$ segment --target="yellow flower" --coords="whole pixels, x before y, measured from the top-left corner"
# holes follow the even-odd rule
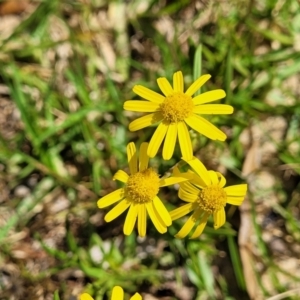
[[[217,229],[224,225],[226,220],[224,207],[228,204],[236,205],[238,206],[242,204],[247,190],[247,184],[243,184],[230,186],[224,188],[226,181],[220,172],[208,171],[202,163],[195,157],[193,159],[186,162],[192,167],[196,174],[191,171],[187,173],[194,173],[194,178],[188,182],[184,182],[180,184],[179,195],[178,193],[179,198],[188,203],[170,212],[172,220],[175,220],[184,216],[193,211],[193,213],[189,218],[181,229],[175,236],[179,238],[183,238],[187,236],[197,222],[198,224],[194,232],[191,237],[192,239],[200,236],[205,227],[209,216],[212,214],[214,221],[214,229]],[[174,173],[175,177],[178,173],[178,168]]]
[[[119,286],[115,286],[112,291],[112,295],[111,300],[123,300],[124,296],[124,294],[123,289]],[[80,295],[80,300],[94,300],[89,294],[85,293],[84,293]],[[142,300],[142,298],[140,294],[138,293],[134,293],[136,294],[129,299],[132,300]]]
[[[196,131],[213,140],[225,141],[226,135],[216,127],[204,118],[198,115],[215,114],[229,114],[233,113],[233,106],[222,104],[206,104],[226,97],[225,91],[220,89],[206,92],[192,98],[195,93],[211,76],[209,75],[204,75],[200,77],[184,92],[183,72],[179,71],[173,74],[173,89],[166,78],[158,78],[157,81],[159,87],[164,95],[159,94],[147,88],[140,85],[134,86],[133,91],[140,96],[149,101],[135,100],[129,100],[124,103],[124,110],[140,112],[147,112],[151,113],[132,121],[129,125],[129,131],[135,131],[159,123],[157,128],[149,143],[148,153],[149,157],[154,157],[165,138],[163,149],[163,158],[168,161],[173,155],[176,142],[178,136],[179,143],[182,155],[187,160],[192,159],[193,155],[192,145],[187,125]]]
[[[94,298],[92,298],[88,293],[84,293],[80,295],[80,300],[94,300]]]
[[[171,225],[172,221],[169,213],[160,199],[157,195],[160,187],[166,186],[188,180],[181,176],[161,179],[155,170],[148,167],[149,156],[147,154],[148,143],[142,143],[140,148],[139,159],[139,164],[138,161],[136,148],[134,143],[127,144],[127,153],[130,172],[130,175],[121,170],[117,171],[113,178],[114,180],[118,180],[126,184],[125,186],[101,198],[97,203],[99,208],[104,208],[118,202],[120,202],[106,214],[105,221],[109,222],[113,220],[123,213],[128,207],[129,209],[125,222],[123,230],[125,235],[131,235],[137,219],[138,227],[138,232],[140,236],[146,236],[147,212],[157,230],[161,233],[167,232],[167,226]]]

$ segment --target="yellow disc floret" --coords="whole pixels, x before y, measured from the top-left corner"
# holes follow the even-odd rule
[[[136,204],[140,204],[144,203],[151,202],[158,193],[159,189],[159,176],[152,168],[148,168],[143,171],[138,172],[130,176],[127,182],[126,189],[125,187],[126,195],[127,199],[132,202]]]
[[[220,186],[216,185],[211,185],[205,188],[199,193],[197,202],[200,208],[206,212],[211,213],[212,213],[226,206],[227,198],[226,192]]]
[[[172,123],[176,123],[182,121],[193,113],[194,103],[193,105],[192,97],[185,94],[181,92],[174,92],[174,93],[166,97],[164,101],[160,106],[161,111],[163,116],[165,120]]]

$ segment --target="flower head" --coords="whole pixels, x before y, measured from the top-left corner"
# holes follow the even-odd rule
[[[188,203],[170,212],[172,220],[175,220],[184,216],[193,211],[192,214],[175,237],[182,238],[186,237],[195,225],[196,223],[198,224],[191,238],[196,238],[200,236],[203,231],[208,219],[210,215],[213,215],[214,223],[214,228],[217,229],[224,225],[226,220],[224,207],[228,204],[236,205],[238,206],[242,204],[247,190],[247,184],[243,184],[225,187],[226,181],[220,172],[208,171],[202,163],[195,157],[193,159],[186,162],[192,167],[195,172],[190,171],[188,172],[194,174],[192,181],[180,183],[179,195],[178,193],[179,198]],[[179,173],[177,168],[177,173],[175,170],[175,175]]]
[[[183,159],[192,159],[193,155],[192,145],[187,125],[196,131],[213,140],[225,141],[226,135],[216,127],[200,115],[213,114],[229,114],[233,113],[233,106],[222,104],[206,104],[226,97],[225,91],[220,89],[206,92],[192,98],[195,93],[211,76],[209,75],[204,75],[200,77],[184,92],[182,71],[179,71],[173,74],[173,88],[166,78],[158,78],[157,81],[159,87],[164,95],[159,94],[145,87],[138,85],[134,86],[133,91],[147,101],[139,100],[129,100],[124,103],[124,110],[150,113],[133,121],[129,125],[130,131],[134,131],[159,123],[157,128],[149,143],[148,153],[149,157],[154,157],[165,138],[163,149],[163,157],[166,161],[172,157],[177,139],[177,135]]]
[[[112,293],[111,300],[123,300],[124,298],[124,293],[123,289],[119,286],[115,286],[112,291]],[[80,300],[94,300],[88,293],[84,293],[80,295]],[[142,298],[140,294],[139,293],[135,293],[130,299],[131,300],[142,300]]]
[[[82,300],[94,300],[88,293],[85,293],[81,294],[79,299]]]
[[[118,202],[118,204],[106,214],[105,221],[110,222],[116,218],[129,208],[126,218],[123,230],[125,235],[131,235],[137,219],[138,225],[138,232],[140,236],[146,236],[147,212],[156,228],[160,233],[166,233],[167,227],[171,225],[172,221],[169,213],[158,196],[159,188],[188,180],[181,176],[161,179],[155,170],[148,166],[149,156],[147,155],[148,143],[142,143],[139,152],[139,160],[137,157],[137,151],[134,143],[127,144],[127,153],[130,172],[130,175],[121,170],[117,171],[113,178],[124,183],[124,187],[117,190],[101,198],[97,203],[99,208],[104,208]]]

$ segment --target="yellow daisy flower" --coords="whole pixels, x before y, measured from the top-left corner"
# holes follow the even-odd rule
[[[170,212],[172,220],[178,219],[193,211],[193,213],[189,218],[181,229],[175,236],[179,238],[183,238],[187,236],[198,221],[200,221],[191,237],[191,239],[199,237],[203,231],[209,217],[212,213],[214,221],[214,229],[217,229],[224,225],[226,219],[224,207],[228,204],[236,205],[238,206],[242,204],[247,190],[247,184],[242,184],[225,187],[226,181],[220,172],[208,171],[202,163],[195,157],[193,159],[187,162],[197,174],[194,173],[194,178],[188,182],[183,182],[180,186],[179,192],[178,194],[179,198],[188,203]],[[178,168],[174,173],[175,176],[179,173]],[[189,171],[190,174],[193,171]]]
[[[88,293],[85,293],[81,294],[79,299],[82,300],[94,300],[94,298],[92,298]]]
[[[123,300],[124,298],[124,293],[123,289],[119,286],[115,286],[112,291],[112,293],[111,300]],[[80,295],[80,300],[94,300],[88,293],[84,293]],[[135,293],[130,299],[131,300],[142,300],[142,298],[140,294],[139,293]]]
[[[169,160],[173,154],[178,135],[178,140],[183,158],[190,160],[193,156],[192,144],[188,130],[187,125],[196,131],[213,140],[225,141],[226,135],[216,127],[200,115],[213,114],[233,114],[233,106],[222,104],[206,104],[226,97],[225,91],[220,89],[206,92],[192,98],[195,93],[212,76],[204,75],[200,77],[184,92],[184,84],[182,72],[179,71],[173,74],[173,88],[170,84],[167,79],[163,77],[157,79],[158,85],[164,95],[159,94],[147,88],[140,85],[134,86],[133,91],[147,101],[137,100],[129,100],[124,103],[124,110],[140,112],[147,112],[151,113],[132,121],[129,125],[129,131],[135,131],[159,123],[157,128],[149,143],[148,152],[149,157],[153,157],[157,154],[158,150],[164,139],[163,156],[164,160]]]
[[[104,208],[118,202],[120,202],[106,214],[105,221],[109,222],[113,220],[123,213],[128,207],[129,209],[125,222],[123,230],[125,235],[131,235],[137,219],[138,227],[138,232],[140,236],[146,236],[147,212],[157,230],[161,233],[167,232],[167,226],[171,225],[172,221],[169,213],[160,199],[157,195],[160,187],[167,186],[187,180],[187,178],[180,176],[161,179],[154,169],[148,167],[149,156],[147,155],[148,143],[142,143],[140,148],[138,161],[136,148],[134,143],[127,144],[127,153],[130,172],[130,175],[121,170],[117,171],[113,178],[114,180],[118,180],[126,184],[125,186],[109,194],[98,200],[97,204],[99,208]]]

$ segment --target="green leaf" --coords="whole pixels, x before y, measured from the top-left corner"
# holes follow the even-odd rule
[[[57,289],[54,294],[53,300],[60,300],[59,293]]]
[[[194,82],[195,81],[201,76],[202,72],[202,44],[199,44],[196,50],[194,57],[193,77]],[[196,90],[195,96],[201,94],[201,87],[197,92]]]
[[[198,267],[201,274],[202,279],[203,277],[203,281],[205,288],[205,289],[210,296],[213,297],[215,296],[214,280],[214,276],[212,272],[211,263],[208,261],[207,256],[204,251],[199,251],[198,254]]]
[[[92,111],[96,110],[95,107],[86,107],[88,108],[83,108],[74,113],[67,115],[66,119],[60,124],[58,125],[53,125],[48,129],[41,135],[39,136],[37,140],[37,144],[39,145],[50,137],[56,134],[58,134],[59,131],[67,129],[75,125],[85,118],[88,113]]]
[[[239,254],[238,248],[235,242],[233,237],[229,236],[227,238],[230,255],[232,262],[236,279],[239,287],[243,290],[246,290],[246,286],[244,277],[243,272],[243,270]]]
[[[269,29],[263,29],[259,27],[256,23],[248,18],[245,20],[246,26],[247,24],[250,28],[250,29],[259,33],[265,37],[266,38],[272,41],[277,41],[284,45],[288,46],[292,46],[294,42],[294,40],[292,36],[288,36],[287,34],[283,34],[278,32],[273,31]]]
[[[88,266],[85,262],[80,261],[79,264],[79,266],[83,272],[84,272],[86,276],[98,279],[104,280],[107,278],[108,274],[104,270],[100,268],[96,268]]]

